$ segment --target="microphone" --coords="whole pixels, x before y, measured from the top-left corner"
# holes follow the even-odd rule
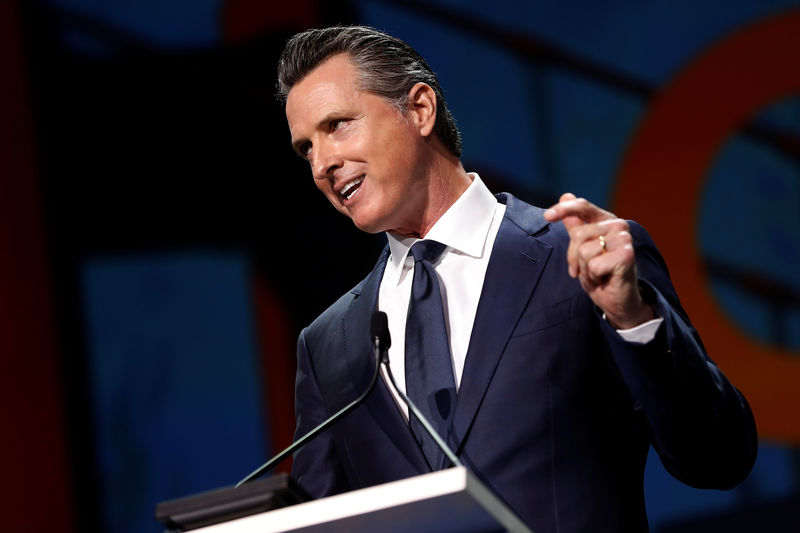
[[[375,370],[365,391],[357,398],[297,440],[285,449],[238,482],[235,487],[238,487],[259,477],[289,455],[307,444],[321,433],[344,417],[364,401],[374,388],[380,372],[380,361],[381,353],[388,353],[390,342],[386,313],[380,313],[384,318],[376,317],[379,313],[374,313],[371,320],[370,333],[373,339],[373,351],[375,358]]]
[[[402,399],[409,409],[410,413],[417,417],[427,432],[433,439],[453,465],[459,467],[463,466],[461,462],[433,428],[429,422],[404,392],[400,390],[396,383],[390,367],[388,355],[388,349],[391,344],[390,333],[388,327],[388,319],[386,313],[378,311],[372,315],[370,332],[376,352],[376,358],[383,364],[393,388]]]
[[[386,312],[377,311],[371,316],[370,331],[370,335],[373,340],[373,347],[379,352],[375,355],[381,363],[384,359],[388,361],[388,350],[391,345],[391,339],[388,324],[388,318]]]

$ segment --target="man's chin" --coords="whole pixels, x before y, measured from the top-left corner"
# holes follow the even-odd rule
[[[351,218],[352,221],[356,228],[363,232],[372,234],[376,234],[382,232],[387,229],[374,221],[365,221],[355,218]]]

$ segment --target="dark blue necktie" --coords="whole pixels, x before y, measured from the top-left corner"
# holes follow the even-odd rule
[[[446,441],[447,429],[456,400],[456,390],[447,335],[441,294],[436,273],[432,265],[445,249],[446,245],[429,240],[416,242],[409,250],[415,261],[412,290],[407,315],[405,346],[405,370],[407,394],[442,438]],[[416,417],[410,414],[411,428],[433,471],[445,467],[445,456]]]

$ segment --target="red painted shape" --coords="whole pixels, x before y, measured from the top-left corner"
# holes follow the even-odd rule
[[[256,277],[254,283],[257,326],[261,350],[261,362],[264,387],[264,398],[274,454],[291,444],[295,427],[293,406],[295,365],[295,341],[290,332],[289,321],[285,313],[286,306],[281,303],[265,279]],[[289,471],[291,467],[291,457],[276,467],[276,471]]]
[[[0,439],[0,470],[3,476],[1,501],[3,531],[49,531],[68,532],[74,530],[68,475],[66,441],[63,424],[62,397],[46,252],[42,209],[38,186],[21,39],[19,5],[18,1],[0,2],[0,168],[0,426],[3,435]]]
[[[297,0],[281,2],[273,2],[261,0],[226,0],[222,8],[221,20],[223,39],[225,43],[236,43],[252,38],[264,32],[291,28],[301,30],[317,26],[320,22],[318,12],[319,8],[317,0]],[[272,68],[269,64],[266,68]]]
[[[614,210],[622,217],[635,219],[644,224],[655,238],[670,267],[671,274],[683,302],[715,362],[747,396],[755,415],[761,437],[800,445],[800,356],[784,348],[768,345],[750,337],[727,318],[712,292],[697,241],[697,212],[708,171],[724,143],[760,110],[782,98],[800,93],[800,62],[797,57],[800,40],[800,10],[793,10],[753,24],[716,43],[698,57],[661,92],[652,104],[631,145],[620,172]],[[652,209],[654,200],[669,209]]]

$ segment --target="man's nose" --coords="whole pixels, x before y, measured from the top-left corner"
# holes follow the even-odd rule
[[[334,170],[342,167],[342,159],[338,151],[332,146],[317,146],[312,152],[312,171],[314,178],[320,180],[329,178]]]

